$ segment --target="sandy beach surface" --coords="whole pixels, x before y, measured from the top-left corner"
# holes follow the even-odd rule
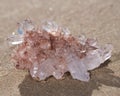
[[[0,96],[120,96],[120,0],[0,0]],[[114,47],[113,53],[111,59],[107,61],[98,68],[90,72],[91,74],[91,78],[89,82],[82,82],[77,80],[73,80],[70,74],[65,74],[65,79],[63,80],[57,80],[52,77],[48,78],[46,81],[38,82],[32,79],[27,71],[17,70],[14,66],[10,60],[11,49],[6,45],[5,40],[12,32],[16,31],[17,25],[16,27],[17,22],[18,22],[23,20],[27,18],[31,18],[36,24],[38,24],[42,21],[47,19],[55,21],[60,25],[62,25],[68,27],[73,35],[78,36],[76,35],[84,34],[88,37],[96,37],[98,40],[100,44],[112,43]]]

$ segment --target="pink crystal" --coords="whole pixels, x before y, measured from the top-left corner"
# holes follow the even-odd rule
[[[36,79],[43,80],[50,76],[54,76],[57,79],[62,79],[64,73],[69,72],[72,76],[75,79],[83,81],[87,81],[90,79],[88,70],[91,70],[96,68],[100,66],[100,64],[104,62],[111,57],[112,47],[110,44],[108,44],[102,47],[97,44],[97,40],[95,39],[87,38],[83,36],[81,36],[77,38],[71,35],[68,29],[62,28],[57,25],[53,22],[45,22],[41,28],[42,29],[37,28],[33,30],[28,30],[24,31],[24,33],[22,37],[23,38],[23,42],[17,46],[13,55],[12,56],[13,59],[15,64],[16,64],[16,68],[21,69],[25,69],[29,70],[32,77]],[[29,28],[29,26],[26,27]]]

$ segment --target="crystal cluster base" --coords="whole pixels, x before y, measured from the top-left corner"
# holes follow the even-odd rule
[[[111,57],[112,47],[109,43],[104,46],[99,46],[96,39],[88,38],[84,36],[75,37],[71,35],[69,30],[67,28],[63,28],[59,26],[54,22],[47,21],[39,28],[35,28],[31,22],[29,20],[25,20],[23,23],[19,24],[18,32],[17,36],[15,35],[9,38],[9,42],[13,45],[17,45],[12,56],[14,62],[16,66],[16,68],[21,69],[28,69],[32,77],[37,79],[40,80],[44,80],[50,76],[54,76],[57,79],[62,79],[63,75],[67,72],[70,72],[71,76],[75,79],[83,81],[89,81],[90,78],[88,70],[92,70],[98,67],[104,62]]]

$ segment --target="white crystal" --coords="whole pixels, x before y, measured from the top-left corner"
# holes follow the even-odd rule
[[[42,29],[50,33],[57,32],[58,30],[58,26],[55,22],[51,21],[44,21],[42,24]]]
[[[76,56],[70,56],[70,54],[68,58],[67,56],[69,62],[68,65],[68,70],[71,74],[74,79],[77,79],[83,81],[89,81],[90,77],[89,78],[89,73],[87,71],[86,65]]]
[[[21,23],[18,23],[18,30],[17,30],[19,34],[23,34],[27,31],[30,31],[34,29],[34,25],[32,24],[31,20],[27,19],[25,20]]]
[[[13,45],[17,45],[22,43],[23,41],[23,35],[26,31],[30,31],[34,29],[34,27],[31,21],[32,20],[27,19],[25,20],[21,23],[18,23],[18,28],[17,33],[15,32],[11,33],[13,34],[7,38],[7,40],[10,46]]]
[[[79,42],[83,45],[85,45],[87,38],[86,39],[85,35],[80,35],[79,37],[78,35]]]
[[[14,34],[12,35],[7,38],[7,42],[8,42],[10,46],[13,45],[17,45],[22,43],[23,41],[23,36],[21,35]]]
[[[93,39],[91,39],[87,40],[87,41],[90,46],[94,46],[97,47],[97,39],[95,38]]]
[[[70,30],[67,28],[62,28],[62,34],[66,37],[68,37],[70,34]]]
[[[112,54],[111,55],[113,48],[114,47],[110,44],[106,44],[102,49],[103,49],[103,55],[104,61],[105,61],[110,58]]]
[[[86,57],[82,59],[83,63],[86,64],[88,70],[91,70],[97,68],[99,65],[100,67],[100,64],[104,62],[102,58],[100,52],[99,54],[99,49],[95,50],[94,50],[88,53],[87,53]]]
[[[35,77],[38,71],[38,64],[36,63],[34,63],[30,71],[32,77]]]

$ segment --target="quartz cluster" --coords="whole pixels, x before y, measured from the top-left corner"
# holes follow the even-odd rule
[[[17,34],[14,34],[8,38],[10,44],[15,45],[17,45],[14,50],[12,57],[13,61],[18,69],[25,69],[29,70],[31,76],[36,79],[39,80],[44,80],[50,76],[54,76],[57,79],[62,79],[64,73],[69,72],[70,72],[71,76],[75,79],[83,81],[89,81],[90,78],[88,70],[90,70],[94,69],[98,67],[104,62],[111,57],[112,47],[112,45],[108,44],[104,46],[99,46],[96,39],[88,38],[84,36],[75,37],[71,35],[69,29],[58,26],[55,22],[47,21],[45,21],[39,28],[35,28],[31,21],[30,20],[26,20],[21,23],[19,23],[18,32]]]

